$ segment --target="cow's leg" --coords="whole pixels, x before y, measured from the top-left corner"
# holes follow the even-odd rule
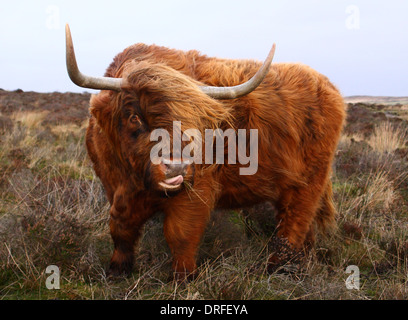
[[[277,231],[277,236],[272,242],[272,249],[275,253],[270,257],[269,264],[269,270],[274,271],[278,267],[288,262],[299,262],[303,255],[306,248],[305,245],[314,241],[314,224],[317,212],[321,204],[322,193],[327,181],[321,184],[310,185],[307,187],[296,188],[285,190],[276,204],[277,213],[276,219],[278,224]]]
[[[337,213],[332,197],[333,194],[332,189],[332,183],[329,179],[320,201],[320,205],[317,211],[316,215],[315,222],[317,229],[323,233],[331,229],[335,226],[335,221]]]
[[[140,237],[143,226],[149,215],[145,211],[143,207],[139,206],[135,200],[130,201],[122,194],[116,192],[113,203],[110,210],[110,221],[109,223],[111,236],[114,243],[114,251],[110,262],[110,266],[108,271],[108,275],[116,276],[121,275],[129,275],[132,271],[134,260],[134,247]]]
[[[291,190],[287,190],[278,202],[277,205],[277,218],[278,228],[277,237],[286,238],[293,247],[297,249],[301,249],[307,236],[311,230],[312,224],[315,218],[317,209],[319,205],[320,194],[314,195],[306,189],[295,189]]]
[[[168,244],[173,255],[173,268],[177,279],[181,280],[187,277],[194,277],[194,273],[196,268],[196,256],[200,242],[204,233],[210,214],[210,206],[202,200],[198,199],[192,199],[187,196],[182,196],[175,201],[172,201],[165,210],[164,231],[165,237]]]
[[[130,275],[133,267],[134,259],[134,247],[141,234],[142,224],[128,221],[115,219],[111,217],[109,225],[112,239],[114,244],[114,251],[110,263],[108,274],[113,276],[126,275]]]

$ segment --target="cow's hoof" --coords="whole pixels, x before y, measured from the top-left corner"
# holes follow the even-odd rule
[[[276,273],[292,274],[299,272],[302,268],[305,259],[305,255],[303,250],[297,250],[290,244],[288,240],[284,238],[279,238],[277,237],[272,240],[270,247],[272,252],[268,260],[267,270],[269,274]]]
[[[119,264],[115,262],[111,262],[111,263],[106,273],[107,278],[113,279],[114,278],[118,278],[122,277],[122,278],[126,277],[130,277],[132,273],[133,266],[128,264]]]

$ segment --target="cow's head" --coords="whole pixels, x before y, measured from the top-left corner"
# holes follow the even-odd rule
[[[264,64],[253,78],[243,84],[232,87],[218,87],[204,86],[199,82],[166,65],[144,61],[126,60],[112,77],[92,77],[81,74],[77,66],[70,31],[67,24],[66,29],[66,57],[69,76],[74,83],[82,87],[103,90],[91,98],[91,112],[108,139],[107,143],[111,143],[121,164],[142,188],[170,193],[181,190],[184,185],[192,185],[194,180],[195,166],[190,160],[185,161],[182,155],[185,146],[193,142],[177,134],[184,134],[187,129],[195,129],[204,138],[204,129],[216,129],[222,121],[230,121],[230,111],[218,99],[234,99],[247,94],[252,91],[260,84],[267,73],[273,57],[275,44]],[[166,138],[171,149],[164,153],[162,148],[158,153],[152,152]],[[175,140],[180,142],[179,149],[172,149]],[[180,124],[180,131],[175,130],[175,125]],[[202,141],[193,141],[199,143],[202,148]],[[168,136],[159,134],[167,132]]]

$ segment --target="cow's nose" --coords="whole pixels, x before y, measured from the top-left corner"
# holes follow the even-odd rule
[[[186,173],[188,168],[191,164],[191,163],[187,161],[163,160],[163,163],[165,170],[166,177],[172,177],[180,175],[185,176]]]

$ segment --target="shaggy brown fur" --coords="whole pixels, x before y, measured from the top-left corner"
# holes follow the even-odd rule
[[[230,100],[214,100],[200,91],[199,85],[232,86],[245,82],[259,69],[260,63],[254,61],[228,60],[206,57],[195,51],[183,52],[162,47],[137,44],[126,49],[116,56],[105,75],[109,77],[123,77],[127,83],[121,92],[104,90],[91,98],[91,116],[86,141],[88,150],[96,172],[104,186],[111,205],[110,228],[115,247],[110,267],[113,274],[132,271],[133,253],[142,225],[157,211],[165,212],[164,231],[167,242],[174,256],[174,270],[184,275],[196,270],[195,257],[211,211],[215,208],[232,208],[252,205],[264,201],[271,201],[277,208],[278,236],[288,242],[294,251],[301,250],[306,242],[314,242],[315,227],[324,230],[334,222],[335,212],[331,196],[330,168],[345,116],[343,98],[326,77],[304,65],[284,63],[273,64],[268,75],[256,90],[242,98]],[[240,164],[208,165],[196,164],[188,169],[185,180],[187,186],[175,194],[165,194],[157,184],[164,179],[162,167],[151,163],[149,156],[153,144],[149,139],[152,129],[163,128],[172,133],[173,121],[181,121],[182,129],[194,128],[201,131],[210,128],[258,129],[258,172],[253,175],[239,175]],[[282,263],[275,258],[270,263]]]

